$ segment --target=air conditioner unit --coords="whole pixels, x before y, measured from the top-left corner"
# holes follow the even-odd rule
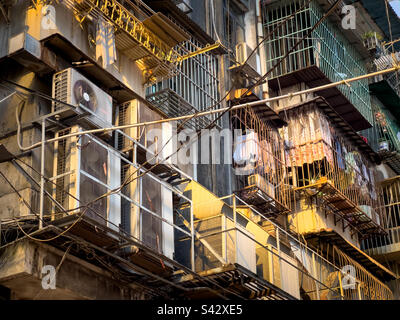
[[[90,126],[102,128],[103,127],[112,127],[112,97],[103,91],[73,68],[69,68],[55,74],[54,73],[53,79],[52,94],[53,98],[76,107],[75,111],[79,114],[87,113],[90,115],[84,118]],[[66,105],[61,103],[53,102],[52,109],[53,112],[66,108]],[[73,113],[67,113],[63,116],[67,117],[73,115]]]
[[[145,245],[155,251],[173,259],[174,255],[174,229],[172,225],[162,221],[159,217],[173,223],[173,198],[172,191],[158,181],[157,178],[148,174],[135,180],[122,190],[123,195],[122,200],[122,229],[129,234],[140,241]],[[137,177],[139,174],[133,166],[127,164],[122,167],[122,182],[128,177]]]
[[[267,195],[272,198],[275,198],[275,186],[271,183],[267,181],[264,177],[258,174],[256,174],[248,177],[248,185],[251,186],[255,186],[260,190]]]
[[[117,152],[103,142],[90,135],[84,135],[82,136],[68,137],[55,143],[54,173],[53,180],[56,184],[53,190],[54,198],[62,205],[64,209],[72,213],[77,212],[82,212],[79,207],[84,206],[115,188],[119,187],[121,183],[121,168],[120,159]],[[121,199],[119,194],[113,194],[99,200],[88,206],[85,212],[85,216],[95,220],[99,223],[117,231],[121,222]],[[56,137],[66,136],[71,133],[82,131],[79,126],[75,126],[56,133]],[[54,206],[54,212],[62,215],[63,211]]]
[[[123,134],[117,132],[116,137],[116,146],[119,150],[124,151],[132,149],[135,144],[135,142],[131,140],[134,139],[138,141],[142,147],[138,149],[138,156],[137,161],[141,162],[146,160],[159,152],[159,160],[165,159],[173,153],[173,140],[171,139],[173,132],[173,128],[171,123],[160,123],[154,125],[130,128],[121,130]],[[116,121],[117,126],[161,120],[162,116],[155,111],[151,109],[143,103],[137,100],[133,100],[117,106]],[[164,163],[170,163],[173,161],[169,157]]]
[[[247,230],[243,227],[237,224],[234,230],[235,224],[231,219],[224,215],[217,215],[217,216],[195,221],[194,224],[194,230],[200,235],[201,239],[195,238],[195,271],[199,272],[218,268],[225,264],[233,264],[237,263],[252,272],[256,274],[256,244],[254,240],[254,236]],[[190,267],[190,239],[184,238],[182,239],[176,239],[176,248],[178,261]]]
[[[243,42],[236,45],[236,58],[238,62],[242,65],[246,63],[246,65],[250,66],[252,70],[246,72],[250,74],[250,75],[257,74],[259,77],[260,71],[260,66],[259,68],[260,60],[258,53],[255,53],[250,56],[253,50],[244,42]]]
[[[289,250],[284,253],[285,248],[282,246],[280,251],[271,245],[267,243],[266,248],[260,247],[256,249],[257,253],[257,275],[298,299],[300,299],[300,293],[299,270],[293,267],[298,265],[297,261],[289,254]]]

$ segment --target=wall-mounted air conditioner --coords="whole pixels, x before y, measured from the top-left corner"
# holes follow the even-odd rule
[[[248,177],[248,185],[250,186],[254,186],[256,187],[267,195],[272,198],[275,198],[275,186],[271,183],[267,181],[264,177],[258,174],[256,174]]]
[[[121,130],[124,134],[117,132],[116,137],[116,147],[123,152],[132,149],[135,144],[132,139],[138,140],[139,144],[148,150],[143,150],[143,148],[139,148],[137,156],[137,161],[141,162],[146,160],[159,152],[159,160],[165,159],[172,154],[173,146],[173,141],[171,137],[173,133],[173,128],[171,123],[161,123],[153,125],[129,128]],[[118,106],[116,112],[116,124],[117,126],[161,120],[162,116],[138,100],[133,100]],[[171,163],[171,158],[168,158],[165,163]],[[158,130],[155,132],[152,130]],[[150,153],[147,155],[147,151]]]
[[[117,152],[100,140],[90,135],[67,137],[70,133],[78,132],[83,130],[79,126],[76,126],[57,132],[56,137],[66,136],[66,138],[55,143],[54,171],[53,180],[56,184],[53,190],[55,199],[62,205],[64,209],[70,212],[82,212],[79,207],[84,206],[115,188],[119,187],[121,183],[121,165]],[[112,194],[97,201],[88,206],[85,215],[101,224],[118,231],[121,220],[121,197],[117,194]],[[55,206],[54,210],[58,215],[64,212]]]
[[[73,68],[69,68],[54,74],[53,79],[52,96],[56,99],[74,106],[76,106],[76,112],[82,114],[87,112],[90,116],[83,117],[91,126],[98,127],[112,127],[112,97],[103,91]],[[61,109],[65,109],[67,106],[61,103],[53,102],[52,109],[53,112]],[[65,113],[65,116],[70,116],[73,114]]]
[[[217,216],[195,221],[194,228],[202,239],[195,238],[195,267],[197,272],[214,269],[219,267],[223,264],[238,264],[256,274],[256,244],[254,240],[254,236],[245,228],[237,224],[236,227],[238,230],[233,229],[235,226],[233,221],[225,215],[217,215]],[[177,251],[181,256],[179,257],[182,261],[187,260],[183,263],[189,264],[190,256],[182,257],[182,251],[186,248],[190,250],[190,239],[177,239]]]
[[[174,255],[174,229],[172,225],[162,221],[159,217],[173,223],[173,198],[172,191],[158,181],[156,177],[147,174],[135,180],[122,190],[122,229],[135,238],[154,251],[173,259]],[[139,174],[133,166],[128,164],[122,166],[122,182],[128,177],[137,178]]]
[[[260,68],[260,59],[258,53],[254,53],[250,56],[253,50],[244,42],[243,42],[236,45],[236,58],[238,62],[242,65],[246,62],[247,65],[251,67],[252,71],[252,75],[256,74],[259,76],[261,71]],[[247,73],[251,73],[248,70]]]
[[[295,267],[299,267],[297,261],[290,253],[289,249],[283,246],[279,252],[272,244],[267,244],[265,249],[261,247],[257,248],[257,275],[298,299],[300,299],[300,287],[299,270]]]

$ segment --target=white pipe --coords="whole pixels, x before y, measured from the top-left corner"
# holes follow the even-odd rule
[[[48,143],[54,142],[72,137],[86,134],[105,133],[110,131],[121,130],[130,128],[146,126],[163,123],[197,118],[213,114],[222,113],[233,110],[250,107],[262,104],[264,104],[290,98],[297,96],[316,92],[336,87],[340,85],[345,85],[350,86],[350,83],[366,79],[380,75],[398,71],[400,70],[400,65],[391,68],[345,80],[343,80],[325,85],[288,94],[247,103],[229,107],[200,112],[190,115],[186,115],[173,118],[169,118],[153,121],[111,127],[77,132],[67,135],[50,139],[44,142]],[[19,145],[20,149],[27,151],[39,147],[43,143],[39,142],[27,147],[23,147]]]

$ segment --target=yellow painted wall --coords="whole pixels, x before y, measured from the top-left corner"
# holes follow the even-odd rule
[[[184,191],[191,191],[191,195],[193,203],[193,213],[195,220],[200,219],[204,219],[212,217],[218,215],[222,213],[222,209],[225,203],[221,200],[214,194],[198,183],[192,180],[187,186]],[[264,245],[266,244],[269,236],[267,232],[263,230],[261,226],[249,220],[250,212],[250,208],[237,208],[237,213],[242,216],[246,218],[247,222],[246,229],[256,238],[254,239]],[[260,245],[256,244],[256,248],[260,248]],[[232,209],[228,205],[227,208]]]
[[[255,238],[254,246],[256,254],[256,258],[257,272],[263,272],[259,276],[279,287],[283,288],[295,296],[299,298],[298,271],[288,264],[282,261],[282,274],[280,270],[279,258],[270,251],[277,252],[271,244],[275,242],[273,237],[259,225],[251,220],[253,214],[250,208],[242,207],[237,207],[237,220],[239,216],[241,221],[246,221],[245,229]],[[232,208],[226,205],[223,209],[224,202],[211,192],[196,182],[190,182],[184,191],[192,191],[193,210],[195,219],[205,219],[225,213],[232,212]],[[283,256],[296,265],[296,263],[291,257],[286,255],[282,252]],[[294,276],[294,281],[288,280],[288,276],[290,277]],[[232,228],[228,223],[227,229]],[[284,246],[281,242],[281,248]],[[265,247],[269,249],[268,251]]]
[[[225,203],[221,200],[214,194],[202,186],[198,183],[192,180],[186,187],[184,191],[187,192],[191,191],[191,198],[193,202],[193,214],[196,219],[203,219],[221,214],[222,208]]]
[[[335,226],[333,213],[328,213],[326,218],[324,213],[313,204],[311,204],[307,201],[303,199],[297,202],[294,212],[288,215],[288,221],[290,229],[303,235],[307,234],[318,233],[324,231],[334,231],[348,241],[359,248],[360,246],[358,238],[356,234],[351,237],[351,228],[346,228],[344,232],[343,229],[342,222],[337,222],[336,226]]]

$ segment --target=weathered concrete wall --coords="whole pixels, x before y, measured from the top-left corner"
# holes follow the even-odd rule
[[[292,106],[298,105],[312,99],[316,97],[316,95],[312,93],[306,94],[299,95],[273,102],[270,104],[273,109],[278,112],[283,110]],[[305,84],[300,82],[295,85],[283,88],[281,88],[280,92],[270,90],[270,97],[274,97],[283,95],[308,89],[308,88]]]
[[[26,95],[18,94],[4,101],[0,105],[0,143],[4,145],[11,153],[17,156],[24,152],[18,148],[16,133],[17,129],[16,112],[18,107],[21,126],[23,126],[21,143],[23,147],[29,146],[41,140],[41,130],[33,125],[32,121],[40,116],[50,112],[51,106],[48,100],[32,95]],[[48,83],[33,73],[17,64],[11,61],[1,66],[2,72],[6,78],[19,84],[44,93],[49,93]],[[11,218],[15,216],[27,215],[29,212],[28,208],[19,200],[17,196],[3,178],[0,178],[0,218]],[[35,209],[38,203],[38,194],[31,189],[34,185],[30,183],[20,170],[15,167],[11,162],[0,163],[0,170],[11,181],[14,186],[33,207]],[[20,159],[40,172],[40,147],[25,156]],[[45,173],[49,178],[52,174],[53,163],[52,148],[50,145],[46,149]],[[14,90],[0,87],[0,99],[9,95]],[[32,170],[25,166],[26,171],[38,181],[41,177]]]
[[[206,7],[209,11],[210,10],[208,1],[206,0],[192,0],[188,1],[185,1],[193,8],[193,12],[189,14],[190,19],[191,19],[200,26],[203,30],[207,32],[206,15]]]
[[[377,166],[377,182],[383,181],[383,180],[391,178],[396,176],[396,174],[389,166],[385,164],[381,164],[380,166]]]
[[[8,55],[9,51],[9,39],[23,32],[27,32],[33,37],[38,40],[42,40],[56,34],[63,36],[82,52],[95,60],[95,45],[91,44],[90,39],[95,39],[96,21],[85,20],[81,26],[78,21],[74,16],[71,11],[61,4],[54,4],[54,27],[52,23],[46,27],[45,11],[42,5],[38,5],[36,10],[29,1],[19,1],[16,5],[11,8],[10,12],[12,24],[8,25],[4,22],[0,22],[0,58]],[[135,63],[119,52],[117,55],[118,58],[116,63],[107,67],[106,70],[116,78],[130,88],[139,95],[144,97],[145,93],[143,85],[143,79],[142,72]]]
[[[113,280],[111,274],[99,268],[80,259],[68,254],[59,269],[56,275],[56,289],[52,289],[44,290],[41,285],[43,276],[42,271],[42,267],[46,265],[58,266],[64,254],[64,252],[47,245],[25,240],[19,242],[4,249],[0,254],[0,285],[10,288],[14,299],[125,299],[129,300],[136,299],[142,299],[146,298],[142,291],[136,287],[125,286]]]

